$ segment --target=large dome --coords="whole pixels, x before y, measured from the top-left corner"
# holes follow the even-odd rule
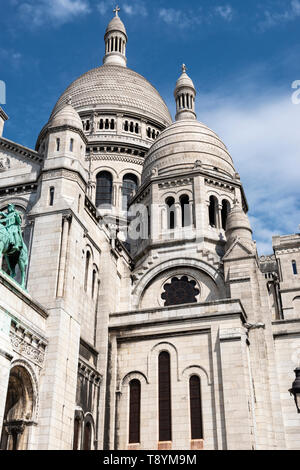
[[[61,96],[54,108],[51,117],[63,107],[71,96],[72,100],[72,105],[78,113],[87,110],[113,110],[121,112],[131,112],[142,116],[165,126],[171,123],[172,119],[166,104],[156,89],[143,77],[137,73],[125,67],[116,65],[103,65],[84,74],[72,83]]]
[[[144,182],[152,173],[161,176],[175,174],[194,168],[195,164],[209,170],[219,171],[229,177],[234,177],[235,171],[232,159],[225,145],[215,133],[205,125],[195,120],[190,119],[175,122],[162,132],[159,137],[152,146],[145,160],[142,178]]]

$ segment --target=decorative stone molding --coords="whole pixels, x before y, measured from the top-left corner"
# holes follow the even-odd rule
[[[144,158],[143,157],[135,156],[130,156],[128,153],[127,155],[123,154],[115,153],[117,154],[102,155],[104,154],[98,155],[92,154],[86,157],[86,162],[93,161],[103,161],[107,160],[112,161],[116,161],[136,164],[142,166],[144,162]]]
[[[43,159],[39,153],[33,150],[27,148],[23,146],[10,141],[1,137],[0,140],[0,148],[2,148],[13,153],[20,155],[40,165],[44,164],[43,163]]]
[[[38,187],[37,183],[33,183],[35,184],[18,185],[9,187],[1,188],[0,189],[0,197],[10,195],[29,193],[31,193],[36,192]]]
[[[97,387],[99,387],[102,381],[103,377],[98,371],[82,360],[80,359],[78,363],[78,375],[84,378],[89,380],[89,382],[90,382]]]
[[[181,178],[175,180],[163,182],[164,183],[159,183],[159,185],[158,185],[160,189],[169,189],[169,188],[182,186],[191,185],[192,183],[192,178]]]
[[[31,329],[22,325],[12,321],[10,334],[10,338],[13,350],[17,353],[33,362],[35,364],[40,367],[42,367],[44,362],[46,348],[47,346],[47,341],[39,336]]]
[[[0,159],[0,172],[4,172],[9,169],[10,169],[10,159],[7,157],[1,156]]]
[[[205,184],[209,186],[213,186],[221,188],[224,190],[231,191],[229,192],[234,192],[235,187],[231,185],[217,180],[206,178],[205,179]]]

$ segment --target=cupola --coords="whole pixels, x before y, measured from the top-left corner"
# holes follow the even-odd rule
[[[103,60],[103,64],[117,65],[126,67],[127,62],[126,55],[126,47],[128,38],[127,36],[126,29],[118,14],[121,9],[117,6],[114,10],[115,16],[109,23],[104,37],[105,43],[105,55]]]
[[[197,117],[195,111],[195,104],[196,90],[194,86],[193,82],[186,72],[187,69],[184,63],[182,66],[182,73],[177,81],[174,93],[176,104],[176,121],[183,120],[196,120]]]

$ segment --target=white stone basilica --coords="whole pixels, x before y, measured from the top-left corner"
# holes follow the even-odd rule
[[[35,151],[2,137],[7,114],[0,108],[0,212],[5,212],[10,203],[22,214],[22,233],[29,252],[25,290],[8,275],[4,260],[0,274],[0,423],[1,449],[85,449],[155,450],[300,449],[300,416],[289,392],[295,378],[294,369],[300,366],[300,235],[274,236],[272,255],[258,257],[247,213],[248,207],[242,184],[226,146],[214,132],[196,119],[195,108],[196,90],[184,67],[174,90],[177,110],[175,123],[159,93],[145,78],[128,68],[126,56],[127,34],[116,7],[115,14],[106,31],[103,65],[84,74],[68,87],[56,104],[48,122],[38,137]]]

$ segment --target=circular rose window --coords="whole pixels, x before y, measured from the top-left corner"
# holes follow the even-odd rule
[[[165,301],[164,306],[178,305],[182,304],[193,303],[197,303],[197,296],[201,293],[197,285],[195,280],[189,280],[187,276],[183,276],[181,277],[173,277],[169,282],[164,285],[164,291],[160,297]]]

